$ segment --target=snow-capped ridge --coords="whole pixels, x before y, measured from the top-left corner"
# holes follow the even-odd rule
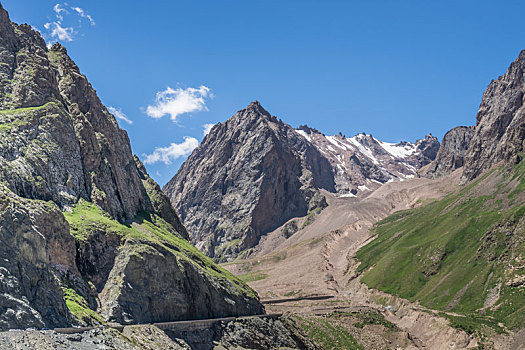
[[[403,181],[415,177],[418,169],[432,161],[435,157],[439,148],[439,141],[429,133],[425,138],[413,142],[401,141],[397,143],[387,142],[376,139],[372,134],[360,133],[348,138],[341,133],[334,135],[326,135],[315,129],[304,125],[296,129],[296,132],[302,136],[318,149],[323,156],[327,158],[332,166],[336,184],[336,189],[340,197],[352,197],[375,190],[383,184],[394,181]]]

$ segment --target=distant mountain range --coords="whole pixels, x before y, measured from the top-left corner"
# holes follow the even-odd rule
[[[371,135],[361,134],[348,138],[342,135],[328,136],[315,129],[305,126],[295,129],[266,111],[256,100],[225,122],[215,125],[198,148],[191,154],[174,177],[163,188],[189,231],[195,233],[191,237],[192,242],[207,254],[219,261],[229,260],[257,244],[261,236],[296,216],[314,215],[327,204],[320,190],[332,192],[341,197],[361,197],[390,181],[402,181],[415,177],[419,169],[434,160],[439,150],[439,141],[430,134],[414,143],[402,142],[396,144],[379,141]]]
[[[347,138],[341,134],[333,136],[328,136],[307,126],[300,126],[296,131],[310,142],[330,162],[335,184],[335,192],[342,196],[350,197],[373,190],[385,183],[392,181],[402,181],[416,176],[418,169],[434,160],[439,149],[440,145],[438,140],[430,134],[414,143],[407,142],[393,143],[384,142],[364,133]]]
[[[418,176],[437,178],[465,166],[462,183],[472,180],[501,160],[519,156],[525,132],[521,123],[522,92],[514,88],[522,75],[524,54],[522,53],[506,74],[490,84],[484,95],[477,118],[477,126],[458,126],[444,135],[442,146],[432,134],[413,143],[407,142],[394,143],[384,142],[364,133],[348,138],[341,134],[330,136],[306,125],[296,129],[270,114],[256,101],[237,113],[227,121],[216,125],[163,189],[170,199],[189,231],[194,233],[190,238],[201,250],[218,261],[230,260],[254,247],[262,236],[297,216],[314,215],[325,206],[321,189],[334,193],[341,197],[362,197],[390,181],[402,181]],[[498,142],[487,142],[497,137]]]

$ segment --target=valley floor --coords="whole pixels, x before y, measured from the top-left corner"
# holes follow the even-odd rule
[[[395,212],[419,207],[461,190],[457,184],[461,175],[458,171],[440,180],[418,179],[389,183],[363,198],[337,198],[334,194],[324,193],[329,206],[316,215],[313,221],[309,218],[296,218],[300,230],[287,238],[283,234],[282,227],[264,237],[248,258],[223,264],[226,269],[242,278],[259,293],[268,314],[284,314],[277,319],[251,318],[219,322],[208,328],[179,331],[164,331],[152,325],[125,326],[122,332],[106,328],[95,329],[77,334],[62,334],[52,331],[22,331],[0,332],[0,349],[38,350],[51,349],[134,349],[309,349],[525,349],[525,331],[517,332],[495,333],[483,338],[467,330],[452,326],[451,320],[467,319],[464,315],[449,311],[437,311],[399,297],[367,287],[361,280],[362,274],[358,271],[359,265],[355,258],[357,251],[371,240],[371,228],[379,221]]]
[[[370,230],[374,224],[396,211],[411,209],[440,198],[459,189],[458,183],[461,174],[460,170],[440,180],[418,179],[388,183],[365,198],[336,198],[333,194],[325,193],[329,205],[309,224],[289,238],[283,237],[282,227],[265,236],[249,258],[228,263],[223,266],[249,283],[259,294],[264,301],[288,298],[295,300],[290,302],[266,303],[268,313],[290,313],[305,322],[304,328],[318,335],[323,333],[322,328],[333,335],[327,337],[333,341],[335,327],[343,327],[366,349],[395,348],[455,349],[476,348],[481,345],[480,340],[462,330],[451,327],[446,317],[462,317],[451,312],[442,314],[406,300],[369,288],[361,282],[354,257],[357,251],[371,240]],[[490,340],[484,339],[482,345],[500,349],[523,349],[525,333],[504,335],[493,334]],[[334,296],[326,300],[305,300],[300,298],[315,295]],[[358,319],[371,316],[376,320],[367,324]],[[321,327],[314,332],[310,327]]]

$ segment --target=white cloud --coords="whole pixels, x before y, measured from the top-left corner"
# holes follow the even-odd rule
[[[181,88],[173,89],[169,87],[165,90],[157,93],[156,96],[154,105],[149,105],[146,110],[147,115],[153,118],[158,119],[166,115],[169,115],[172,121],[176,122],[179,115],[198,111],[207,111],[206,102],[206,97],[213,97],[208,87],[204,86],[200,86],[199,88],[191,88],[183,89]]]
[[[61,21],[63,21],[63,15],[62,17],[61,12],[69,13],[68,12],[68,11],[61,7],[61,6],[58,2],[53,8],[53,9],[56,14],[57,19]]]
[[[215,124],[204,124],[203,127],[203,133],[205,137],[211,130]]]
[[[87,18],[90,22],[91,25],[94,26],[96,24],[92,17],[81,8],[79,7],[71,7],[71,9],[75,11],[83,18]]]
[[[160,161],[166,164],[170,164],[172,160],[174,160],[180,157],[185,157],[189,155],[194,149],[198,147],[199,142],[196,138],[185,136],[183,142],[179,144],[173,143],[167,147],[157,147],[152,154],[146,155],[144,153],[144,164],[151,164],[156,163]]]
[[[48,35],[52,39],[57,39],[61,41],[70,42],[73,40],[76,33],[80,26],[78,23],[76,26],[69,26],[64,24],[64,19],[66,15],[71,15],[72,13],[66,9],[67,3],[62,4],[58,3],[52,8],[55,13],[56,20],[49,22],[44,25]],[[83,9],[79,7],[70,7],[70,9],[74,11],[77,15],[88,20],[92,26],[95,25],[95,22],[91,16]]]
[[[74,28],[72,27],[63,27],[60,21],[55,21],[57,22],[52,22],[44,24],[45,29],[50,31],[50,34],[52,38],[57,38],[62,41],[71,42],[73,39],[74,32]]]
[[[117,108],[110,106],[108,106],[108,111],[112,114],[118,119],[122,120],[129,124],[130,124],[134,123],[129,119],[128,118],[126,114],[125,115],[119,107],[117,110]]]

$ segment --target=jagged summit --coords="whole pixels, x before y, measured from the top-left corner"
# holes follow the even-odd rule
[[[271,231],[292,217],[306,215],[309,210],[323,205],[324,198],[318,194],[319,188],[334,189],[334,182],[329,163],[315,147],[297,133],[292,127],[272,116],[255,101],[223,123],[217,125],[184,163],[174,177],[163,189],[167,193],[189,231],[193,232],[192,241],[210,256],[220,261],[236,255],[243,250],[253,247],[264,233]]]
[[[429,177],[440,177],[463,165],[462,183],[468,182],[476,178],[495,165],[502,161],[520,163],[525,147],[525,109],[524,105],[525,87],[525,50],[522,50],[516,60],[511,63],[505,74],[490,83],[483,95],[476,118],[476,125],[472,127],[457,127],[452,129],[444,136],[443,145],[436,160],[427,168],[422,170],[423,175]]]
[[[521,50],[519,54],[517,59],[521,61],[525,60],[525,50]]]
[[[305,124],[304,125],[300,125],[296,130],[300,131],[304,131],[307,134],[311,134],[313,133],[325,135],[322,132],[315,128],[311,128],[311,127]]]
[[[434,159],[439,148],[439,141],[434,137],[428,134],[423,140],[418,140],[414,143],[403,141],[395,144],[381,141],[377,139],[371,134],[359,133],[352,137],[348,138],[341,133],[331,136],[327,136],[306,126],[295,129],[298,133],[315,146],[331,164],[336,186],[337,193],[342,196],[355,196],[361,193],[368,193],[383,184],[390,181],[401,181],[414,177],[417,169],[427,164]]]
[[[464,158],[474,132],[474,126],[459,126],[447,132],[444,136],[439,150],[435,159],[429,165],[422,168],[419,173],[423,176],[430,178],[438,178],[448,174],[464,165]]]
[[[271,118],[272,117],[270,113],[265,109],[264,108],[259,101],[255,100],[255,101],[251,102],[247,107],[239,111],[238,111],[236,115],[244,117],[247,116],[257,115]]]
[[[59,52],[64,54],[68,54],[67,49],[67,48],[60,43],[59,42],[55,42],[51,47],[51,50],[54,51]]]
[[[246,109],[254,108],[255,109],[264,109],[261,104],[258,100],[253,100],[255,101],[250,102]],[[265,112],[267,113],[266,110]]]

